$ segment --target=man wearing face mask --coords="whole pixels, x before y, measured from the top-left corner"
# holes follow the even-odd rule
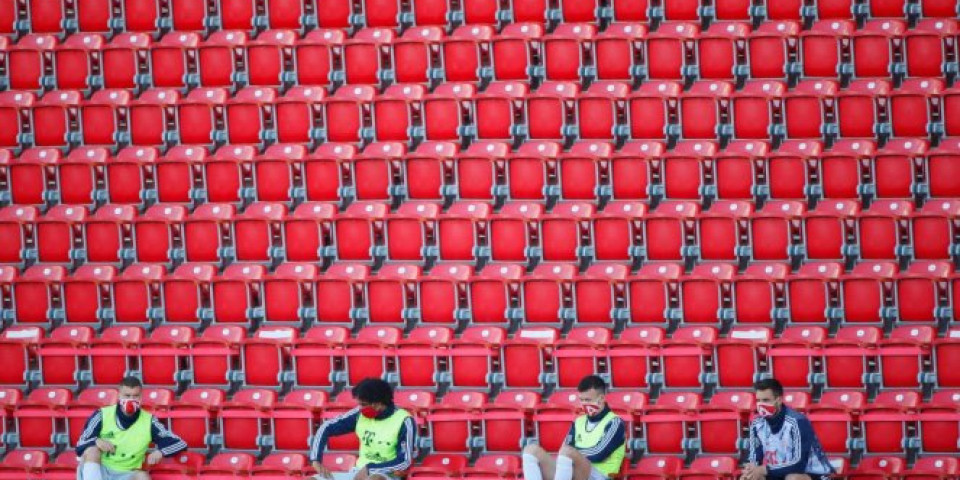
[[[833,470],[809,421],[804,415],[791,409],[783,404],[783,388],[779,381],[772,379],[765,379],[755,385],[757,408],[756,417],[752,422],[750,428],[750,462],[743,470],[741,480],[826,480]]]
[[[393,401],[393,390],[389,383],[375,378],[367,378],[358,383],[351,391],[358,404],[356,408],[322,424],[313,439],[310,455],[313,467],[317,472],[316,478],[332,478],[330,471],[322,465],[322,455],[330,437],[355,432],[360,442],[360,449],[357,462],[352,473],[354,480],[397,480],[403,477],[411,465],[414,457],[416,426],[413,418],[406,410],[396,407]]]
[[[78,474],[79,480],[150,480],[150,475],[140,469],[145,460],[148,465],[155,465],[164,457],[172,456],[186,449],[186,443],[170,431],[148,412],[141,410],[141,399],[142,383],[135,377],[125,377],[120,384],[118,404],[101,408],[93,413],[87,421],[76,447],[76,454],[81,458]],[[157,449],[147,454],[150,443],[156,444]]]
[[[581,380],[577,388],[582,414],[575,419],[555,461],[540,445],[531,444],[524,449],[522,457],[524,480],[606,480],[618,474],[625,456],[625,426],[620,417],[611,411],[605,402],[606,383],[600,376],[590,375]]]

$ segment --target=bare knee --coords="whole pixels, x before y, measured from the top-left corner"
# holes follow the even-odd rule
[[[565,445],[560,448],[559,455],[565,456],[572,459],[575,462],[583,458],[582,454],[575,448],[569,445]]]
[[[788,474],[785,479],[786,480],[812,480],[812,479],[809,475],[805,474]]]
[[[539,457],[547,452],[538,444],[530,444],[523,448],[523,454],[535,456],[539,458]]]
[[[99,449],[95,446],[91,446],[84,450],[81,456],[81,463],[95,463],[99,464],[101,460],[101,453]]]

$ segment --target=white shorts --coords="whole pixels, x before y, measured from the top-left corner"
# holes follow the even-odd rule
[[[116,471],[108,468],[102,465],[100,465],[101,480],[130,480],[140,470],[132,471]],[[85,480],[82,475],[82,463],[77,472],[77,476],[78,480]]]

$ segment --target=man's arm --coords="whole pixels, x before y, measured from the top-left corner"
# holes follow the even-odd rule
[[[622,419],[616,417],[606,426],[603,437],[599,443],[593,447],[586,449],[580,450],[580,453],[586,457],[591,463],[601,462],[606,459],[617,449],[625,443],[625,427]]]
[[[574,443],[575,433],[575,424],[571,422],[571,425],[565,438],[562,444],[573,447],[575,442]]]
[[[153,442],[164,457],[170,457],[187,449],[187,444],[178,436],[168,429],[154,416],[151,423],[151,437]]]
[[[311,462],[321,462],[323,453],[325,449],[326,444],[331,436],[337,436],[349,433],[354,431],[359,414],[359,406],[337,417],[323,423],[318,430],[314,437],[310,453],[310,458]]]
[[[75,452],[78,457],[83,455],[84,451],[90,447],[95,447],[96,440],[98,439],[101,431],[102,421],[102,412],[98,409],[93,412],[86,422],[83,430],[75,448]]]
[[[767,475],[770,476],[782,477],[794,473],[805,473],[814,436],[812,426],[807,418],[795,419],[789,417],[785,419],[784,428],[790,428],[788,437],[790,444],[788,447],[789,456],[781,465],[775,468],[767,467]]]
[[[763,446],[756,432],[756,426],[752,423],[749,429],[749,440],[750,450],[748,458],[749,462],[755,465],[761,465],[763,458]]]
[[[370,463],[366,466],[369,475],[387,475],[405,471],[410,468],[414,455],[414,448],[416,441],[416,425],[413,417],[407,417],[404,421],[398,433],[397,454],[396,458],[388,462]]]

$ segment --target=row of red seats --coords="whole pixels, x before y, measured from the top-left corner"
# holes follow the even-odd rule
[[[268,30],[253,39],[238,31],[217,32],[204,40],[190,32],[172,32],[154,43],[147,34],[120,34],[108,42],[98,34],[74,34],[61,43],[51,35],[27,35],[13,45],[0,36],[0,50],[5,50],[9,87],[15,90],[72,89],[234,87],[250,85],[265,87],[353,85],[430,84],[441,82],[465,82],[479,85],[491,81],[610,81],[673,80],[816,79],[953,78],[957,72],[957,20],[925,20],[913,29],[898,20],[875,20],[859,31],[848,21],[824,21],[803,32],[796,22],[768,22],[753,32],[748,23],[718,23],[703,32],[691,23],[668,24],[651,33],[643,24],[615,24],[600,34],[592,24],[564,24],[548,35],[539,24],[513,24],[498,34],[489,26],[463,26],[448,36],[438,27],[413,28],[399,36],[389,29],[364,29],[349,38],[339,30],[315,30],[302,39],[290,30]]]
[[[222,389],[192,388],[175,400],[171,389],[146,389],[143,404],[181,436],[191,449],[217,447],[251,451],[266,447],[283,451],[303,451],[319,423],[347,412],[354,406],[349,390],[330,400],[325,392],[317,390],[293,390],[280,401],[276,392],[262,389],[240,389],[228,402]],[[395,402],[415,415],[420,431],[420,444],[434,452],[469,454],[474,448],[486,452],[520,452],[524,439],[535,438],[548,450],[558,450],[579,407],[573,390],[560,390],[545,398],[530,391],[504,391],[491,401],[484,391],[451,391],[438,400],[428,391],[399,391]],[[814,404],[805,393],[789,393],[788,403],[808,415],[826,453],[843,455],[853,451],[871,454],[899,454],[916,450],[929,454],[957,453],[960,393],[945,391],[934,394],[929,402],[923,402],[915,391],[884,391],[869,403],[860,391],[831,391]],[[744,431],[756,406],[752,392],[718,392],[707,403],[695,392],[663,392],[652,404],[644,392],[609,392],[607,402],[626,424],[628,449],[649,454],[736,454],[746,447]],[[19,390],[5,390],[4,426],[12,418],[13,435],[3,435],[18,447],[51,449],[66,442],[74,445],[88,416],[96,408],[117,402],[115,389],[85,389],[75,401],[68,389],[40,388],[21,401]],[[356,451],[356,436],[333,437],[327,447],[331,452]]]
[[[197,338],[193,327],[167,324],[156,328],[148,338],[141,326],[110,326],[97,338],[90,327],[73,325],[56,328],[47,339],[39,327],[15,325],[3,332],[2,346],[11,361],[1,380],[8,385],[34,381],[46,385],[72,385],[81,380],[96,385],[113,385],[125,374],[138,371],[148,385],[175,386],[179,384],[227,386],[241,382],[247,386],[276,387],[292,384],[302,387],[328,387],[340,382],[352,385],[367,377],[390,378],[403,387],[489,388],[494,385],[516,388],[574,387],[585,374],[606,373],[613,388],[648,388],[651,384],[668,388],[748,388],[767,370],[790,388],[917,388],[934,385],[951,389],[960,386],[960,377],[948,367],[960,356],[960,333],[955,328],[939,339],[929,326],[897,327],[886,340],[875,326],[842,326],[835,337],[829,339],[823,326],[790,326],[776,339],[768,326],[736,326],[722,339],[716,328],[707,326],[681,326],[668,339],[662,327],[629,327],[615,338],[610,328],[576,325],[562,340],[556,328],[525,326],[509,338],[502,327],[470,326],[457,338],[450,327],[417,327],[405,338],[398,327],[366,326],[352,339],[344,327],[313,327],[300,338],[292,327],[263,326],[248,338],[241,326],[213,325]]]

